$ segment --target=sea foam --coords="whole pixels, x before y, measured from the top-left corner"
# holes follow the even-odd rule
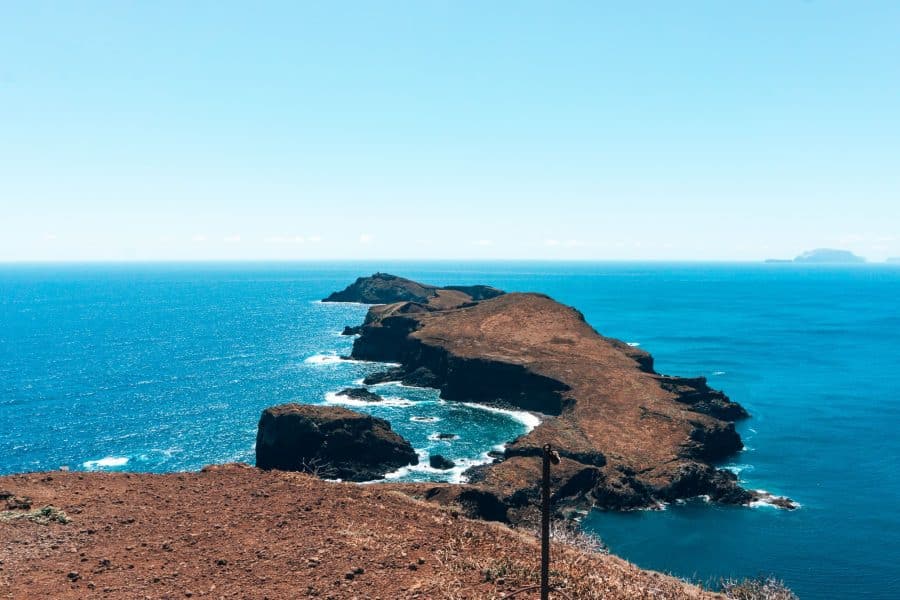
[[[762,496],[758,500],[751,501],[747,506],[754,508],[767,508],[780,509],[781,507],[774,503],[777,501],[784,501],[789,500],[793,505],[795,510],[801,508],[801,504],[785,496],[776,495],[770,493],[765,490],[754,490]]]
[[[526,426],[528,431],[530,431],[537,427],[541,422],[540,417],[533,413],[524,411],[504,409],[483,404],[466,402],[460,403],[469,407],[496,413],[508,415]]]
[[[445,470],[432,468],[429,464],[429,451],[425,449],[416,449],[419,459],[419,464],[402,467],[385,475],[385,480],[397,480],[418,473],[426,473],[432,475],[443,475],[442,480],[451,483],[465,483],[466,479],[462,474],[467,470],[472,467],[490,463],[495,459],[486,452],[476,458],[454,458],[455,467]]]
[[[109,456],[101,459],[85,461],[82,466],[86,469],[91,470],[120,467],[126,465],[129,461],[129,457],[121,457]]]
[[[311,365],[318,366],[339,364],[348,363],[359,363],[363,361],[342,357],[335,353],[330,353],[324,354],[320,353],[309,357],[304,360],[304,363]]]
[[[336,392],[329,392],[325,394],[325,403],[360,407],[375,406],[400,407],[407,407],[414,406],[415,402],[399,397],[386,397],[381,401],[371,402],[348,397],[349,396],[340,395]]]
[[[412,416],[408,419],[413,422],[426,423],[432,423],[440,421],[441,419],[440,417],[430,416]]]

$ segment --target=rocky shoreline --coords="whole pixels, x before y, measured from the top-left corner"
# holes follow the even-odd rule
[[[381,302],[370,309],[363,324],[349,327],[355,335],[352,359],[399,363],[401,367],[367,377],[365,384],[396,380],[407,384],[439,389],[443,399],[490,404],[497,403],[541,414],[542,422],[534,430],[510,442],[495,462],[467,470],[468,486],[414,485],[429,499],[458,502],[460,495],[488,495],[491,517],[514,522],[526,519],[537,496],[541,448],[549,442],[564,459],[554,470],[554,504],[560,513],[596,508],[618,510],[652,508],[663,503],[700,496],[722,503],[744,505],[767,500],[784,508],[795,508],[793,501],[742,488],[733,473],[714,466],[744,447],[733,422],[749,415],[744,408],[708,385],[704,378],[684,378],[658,374],[648,353],[597,333],[578,311],[539,293],[506,293],[488,286],[460,286],[440,288],[377,272],[328,297],[325,301]]]

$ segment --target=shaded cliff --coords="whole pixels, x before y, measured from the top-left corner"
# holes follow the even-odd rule
[[[414,372],[426,385],[440,389],[442,398],[506,405],[543,414],[543,421],[536,429],[508,444],[502,460],[467,472],[471,481],[494,493],[510,511],[526,510],[536,497],[541,448],[549,443],[563,456],[554,490],[559,506],[629,509],[653,506],[661,502],[702,495],[724,503],[749,503],[760,496],[741,487],[732,473],[717,469],[713,464],[741,450],[742,443],[733,423],[748,413],[721,392],[711,389],[703,378],[680,378],[656,374],[650,354],[599,334],[585,321],[581,313],[540,294],[511,293],[447,308],[434,301],[393,303],[371,307],[351,355],[358,359],[401,363],[401,368],[372,379],[404,379]]]

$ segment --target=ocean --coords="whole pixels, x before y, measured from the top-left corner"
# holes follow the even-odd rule
[[[746,449],[726,463],[749,487],[789,496],[802,505],[793,513],[767,507],[721,507],[694,500],[660,510],[623,513],[592,512],[583,525],[600,536],[612,552],[645,567],[700,581],[769,574],[782,578],[803,598],[900,598],[900,478],[897,473],[900,438],[900,266],[814,266],[777,264],[345,262],[315,263],[0,265],[0,474],[53,469],[180,471],[228,461],[252,462],[257,420],[264,407],[284,402],[347,403],[333,394],[384,366],[343,360],[353,339],[339,335],[343,325],[361,323],[367,306],[319,303],[318,299],[377,269],[434,284],[486,283],[511,291],[539,291],[578,308],[600,333],[634,343],[653,354],[660,373],[704,377],[750,411],[752,418],[738,424]],[[529,415],[441,401],[435,391],[386,384],[376,390],[388,400],[383,405],[349,406],[384,417],[425,456],[436,452],[455,460],[459,467],[446,473],[420,466],[390,474],[393,480],[458,480],[463,468],[486,460],[486,453],[534,426]],[[438,440],[439,433],[455,434],[456,439]]]

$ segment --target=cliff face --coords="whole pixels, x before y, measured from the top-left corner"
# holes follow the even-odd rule
[[[372,307],[354,345],[353,358],[401,363],[402,368],[389,376],[402,379],[404,373],[427,371],[429,385],[438,388],[445,399],[505,404],[545,415],[540,426],[509,444],[503,460],[468,473],[483,488],[496,491],[510,509],[525,508],[536,495],[541,448],[549,442],[564,458],[555,492],[561,504],[621,509],[648,507],[660,502],[701,495],[726,503],[748,503],[756,498],[755,493],[740,488],[734,475],[711,465],[743,448],[733,422],[748,413],[700,378],[687,379],[656,374],[649,353],[597,334],[577,311],[540,294],[511,293],[446,309],[431,303],[404,302]]]
[[[263,469],[316,472],[327,478],[362,481],[381,478],[387,473],[403,466],[418,463],[418,456],[408,441],[392,431],[387,421],[338,407],[328,407],[293,404],[287,404],[268,408],[263,412],[258,427],[256,447],[256,465]]]

